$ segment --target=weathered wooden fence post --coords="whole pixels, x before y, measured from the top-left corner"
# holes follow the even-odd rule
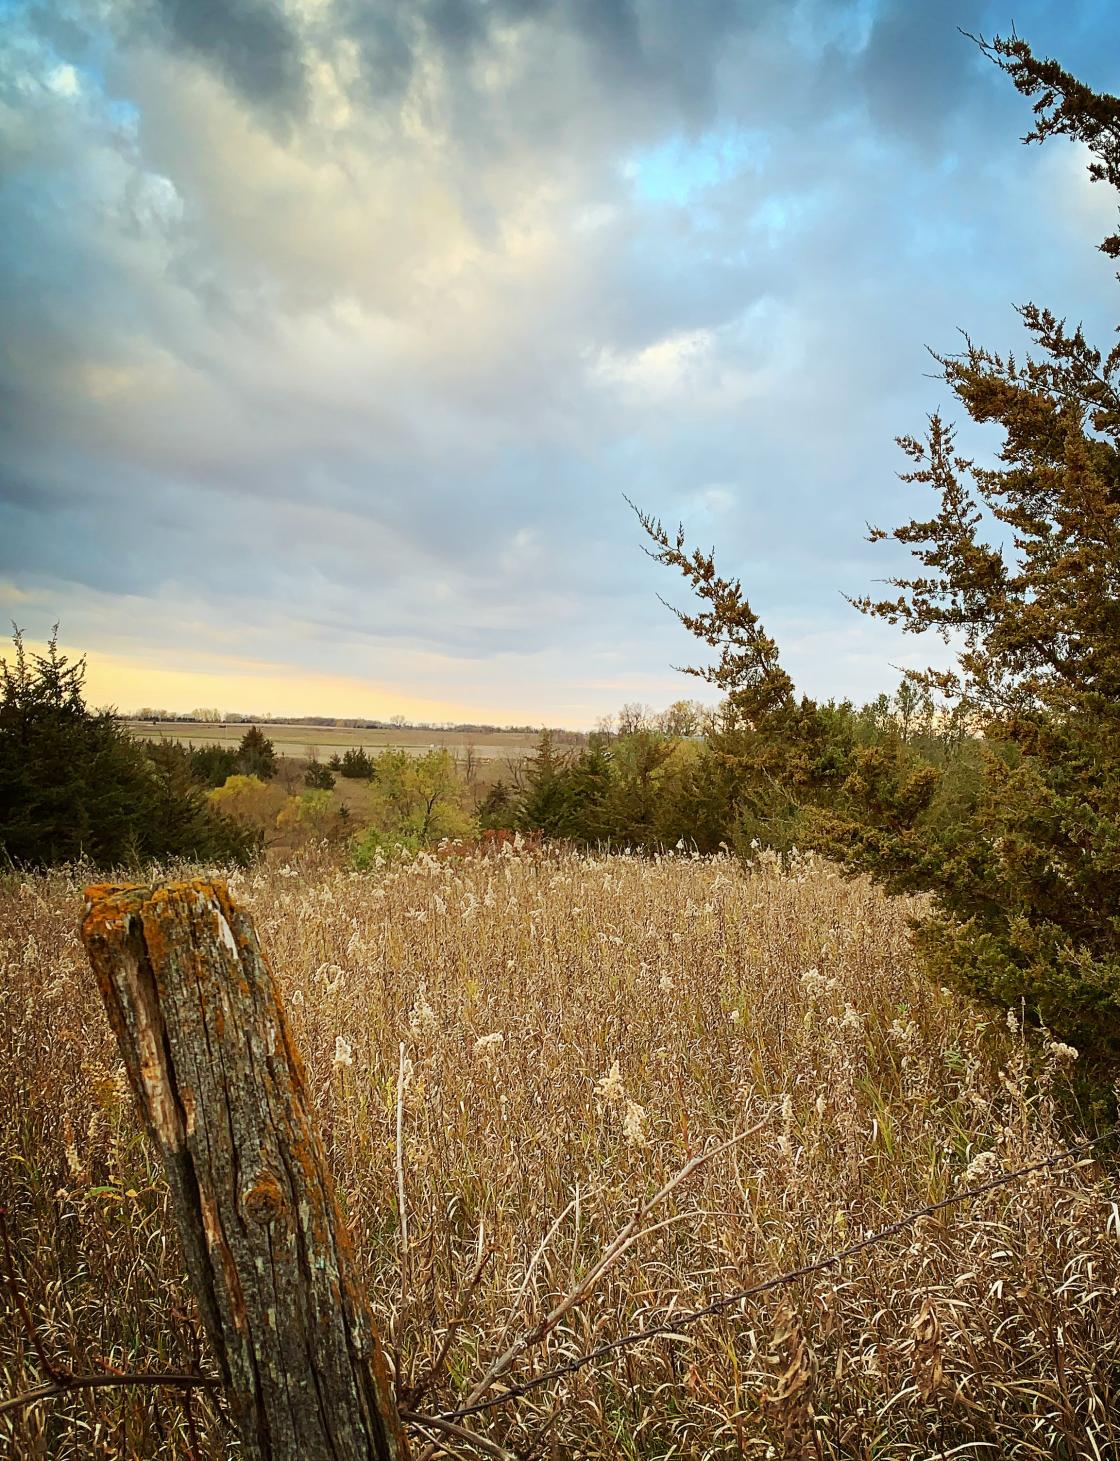
[[[201,1314],[218,1358],[245,1453],[258,1461],[398,1461],[408,1455],[391,1384],[366,1300],[353,1279],[351,1249],[313,1123],[304,1070],[292,1043],[275,981],[248,915],[234,908],[224,882],[196,881],[154,887],[103,885],[87,888],[82,936],[151,1138],[160,1152]]]

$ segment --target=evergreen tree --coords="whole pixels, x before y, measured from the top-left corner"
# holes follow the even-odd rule
[[[924,438],[900,440],[912,466],[903,480],[933,493],[934,508],[889,534],[913,552],[920,571],[892,580],[894,598],[855,600],[857,608],[916,633],[933,629],[964,642],[955,670],[916,672],[886,719],[878,707],[861,717],[794,698],[793,687],[738,581],[719,577],[711,554],[687,550],[682,530],[670,537],[656,520],[639,513],[657,560],[682,572],[702,602],[700,612],[677,617],[720,657],[715,666],[693,670],[728,693],[728,716],[709,747],[726,764],[745,813],[766,834],[794,826],[893,889],[932,892],[935,912],[918,928],[918,943],[934,975],[1004,1005],[1015,1006],[1101,1056],[1120,1057],[1120,348],[1103,353],[1047,309],[1028,303],[1019,310],[1036,352],[1020,361],[967,342],[963,354],[939,358],[945,381],[973,421],[997,423],[1005,433],[1000,466],[985,467],[958,455],[951,427],[935,415]],[[1120,188],[1120,98],[1093,92],[1017,37],[979,44],[1035,104],[1030,142],[1061,134],[1083,142],[1093,156],[1089,176]],[[993,520],[1005,530],[1011,551],[986,541],[983,526]],[[929,706],[933,693],[947,705],[940,733]],[[1120,232],[1100,246],[1120,258]]]
[[[524,786],[518,811],[518,826],[524,830],[539,830],[549,836],[560,837],[568,835],[571,806],[571,787],[567,772],[567,758],[556,750],[551,730],[543,729],[534,755],[526,760],[524,771]]]
[[[183,748],[169,746],[153,760],[109,711],[91,712],[84,703],[85,659],[71,661],[58,650],[56,628],[43,656],[27,654],[19,629],[15,631],[13,660],[0,660],[0,851],[13,864],[29,866],[87,859],[102,867],[136,865],[145,859],[171,857],[246,860],[251,850],[236,829],[205,807],[190,779]]]
[[[611,797],[613,750],[603,735],[592,735],[589,743],[570,768],[564,768],[563,774],[568,782],[563,802],[567,809],[563,825],[564,835],[591,847],[612,839],[612,818],[608,806]]]
[[[999,467],[984,467],[957,454],[952,428],[935,414],[923,439],[902,438],[912,468],[903,479],[933,493],[935,509],[888,534],[910,548],[921,569],[912,577],[891,579],[896,598],[858,601],[860,609],[916,633],[932,629],[964,639],[956,671],[914,673],[917,688],[940,691],[967,715],[989,744],[975,816],[967,837],[952,837],[932,874],[898,842],[886,848],[897,883],[927,885],[937,894],[938,912],[920,931],[920,943],[934,971],[1004,1004],[1019,1005],[1080,1043],[1120,1056],[1120,345],[1104,354],[1048,309],[1029,303],[1019,309],[1035,351],[1020,361],[968,342],[960,355],[939,357],[944,379],[972,420],[998,424],[1004,435]],[[1083,142],[1091,154],[1090,178],[1120,188],[1120,98],[1092,92],[1053,61],[1036,59],[1026,41],[1014,37],[979,44],[1035,104],[1030,143],[1060,134]],[[983,524],[993,519],[1006,528],[1012,551],[988,542]],[[1120,233],[1100,245],[1105,254],[1120,257]]]
[[[189,749],[191,774],[200,785],[210,788],[222,785],[230,775],[236,774],[238,767],[238,750],[230,746],[208,745],[196,747],[192,745]]]
[[[660,788],[658,773],[672,753],[674,742],[642,725],[628,734],[621,734],[613,745],[609,762],[597,763],[594,748],[587,753],[582,771],[582,784],[590,787],[589,806],[598,817],[602,830],[600,834],[615,844],[639,848],[653,848],[658,841]]]
[[[266,781],[275,777],[278,769],[275,749],[272,741],[256,726],[252,726],[244,733],[236,754],[234,772],[246,776],[253,776]]]
[[[478,811],[479,827],[485,830],[503,830],[512,828],[516,821],[516,800],[510,787],[500,778],[490,789],[480,804]]]
[[[307,768],[304,775],[304,782],[307,787],[312,789],[328,791],[333,789],[336,783],[336,779],[332,769],[314,760]]]
[[[329,765],[331,770],[345,778],[363,780],[372,779],[375,773],[374,762],[362,747],[347,749],[341,757],[336,754],[332,756]]]

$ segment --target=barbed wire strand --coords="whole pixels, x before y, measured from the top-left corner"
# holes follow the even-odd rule
[[[824,1257],[741,1290],[721,1296],[703,1307],[683,1312],[663,1322],[633,1331],[578,1355],[564,1363],[507,1388],[499,1394],[458,1409],[437,1413],[436,1419],[452,1422],[495,1408],[574,1373],[617,1352],[654,1338],[672,1336],[691,1324],[726,1311],[742,1303],[829,1268],[872,1247],[951,1206],[958,1205],[1039,1172],[1055,1168],[1120,1135],[1120,1124],[1048,1157],[993,1178],[914,1211]]]

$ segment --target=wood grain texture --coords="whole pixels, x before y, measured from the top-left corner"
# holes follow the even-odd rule
[[[390,1381],[365,1296],[354,1282],[351,1248],[316,1133],[303,1066],[293,1045],[276,984],[249,916],[235,907],[222,880],[159,885],[99,885],[87,889],[82,936],[149,1133],[166,1167],[172,1201],[200,1311],[220,1365],[246,1456],[272,1461],[348,1461],[352,1458],[401,1461],[408,1456]]]

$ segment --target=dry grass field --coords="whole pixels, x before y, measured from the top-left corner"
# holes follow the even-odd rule
[[[277,724],[261,722],[260,727],[273,744],[278,755],[306,758],[313,747],[323,761],[350,748],[363,747],[371,754],[393,748],[421,754],[434,749],[446,749],[461,760],[469,746],[480,762],[519,760],[532,753],[538,743],[536,734],[517,731],[467,732],[417,728],[370,729],[302,724]],[[139,739],[190,742],[197,746],[218,745],[236,747],[249,725],[240,723],[155,722],[131,720],[124,722],[129,733]]]
[[[357,875],[311,860],[231,875],[277,969],[316,1095],[325,1143],[390,1349],[416,1410],[454,1409],[500,1355],[584,1279],[641,1202],[696,1155],[740,1136],[673,1190],[604,1281],[512,1367],[520,1379],[601,1342],[815,1259],[906,1212],[1051,1152],[1094,1126],[1067,1094],[1075,1057],[1054,1043],[1028,1047],[1010,1023],[925,982],[911,965],[906,905],[808,860],[783,873],[771,863],[747,875],[729,859],[511,855],[489,859],[420,857]],[[506,1453],[549,1457],[714,1458],[1117,1457],[1120,1360],[1120,1212],[1108,1167],[1087,1159],[949,1208],[848,1261],[670,1337],[648,1341],[463,1424]],[[58,874],[6,881],[0,893],[0,1200],[8,1209],[20,1286],[50,1349],[85,1368],[206,1364],[159,1173],[152,1168],[76,933],[81,884]],[[0,1418],[0,1450],[26,1458],[183,1457],[193,1454],[181,1401],[171,1392],[103,1390]],[[31,1386],[42,1372],[8,1295],[0,1324],[0,1395]],[[192,1405],[197,1457],[235,1455],[212,1400]],[[477,1454],[461,1440],[447,1454]]]

